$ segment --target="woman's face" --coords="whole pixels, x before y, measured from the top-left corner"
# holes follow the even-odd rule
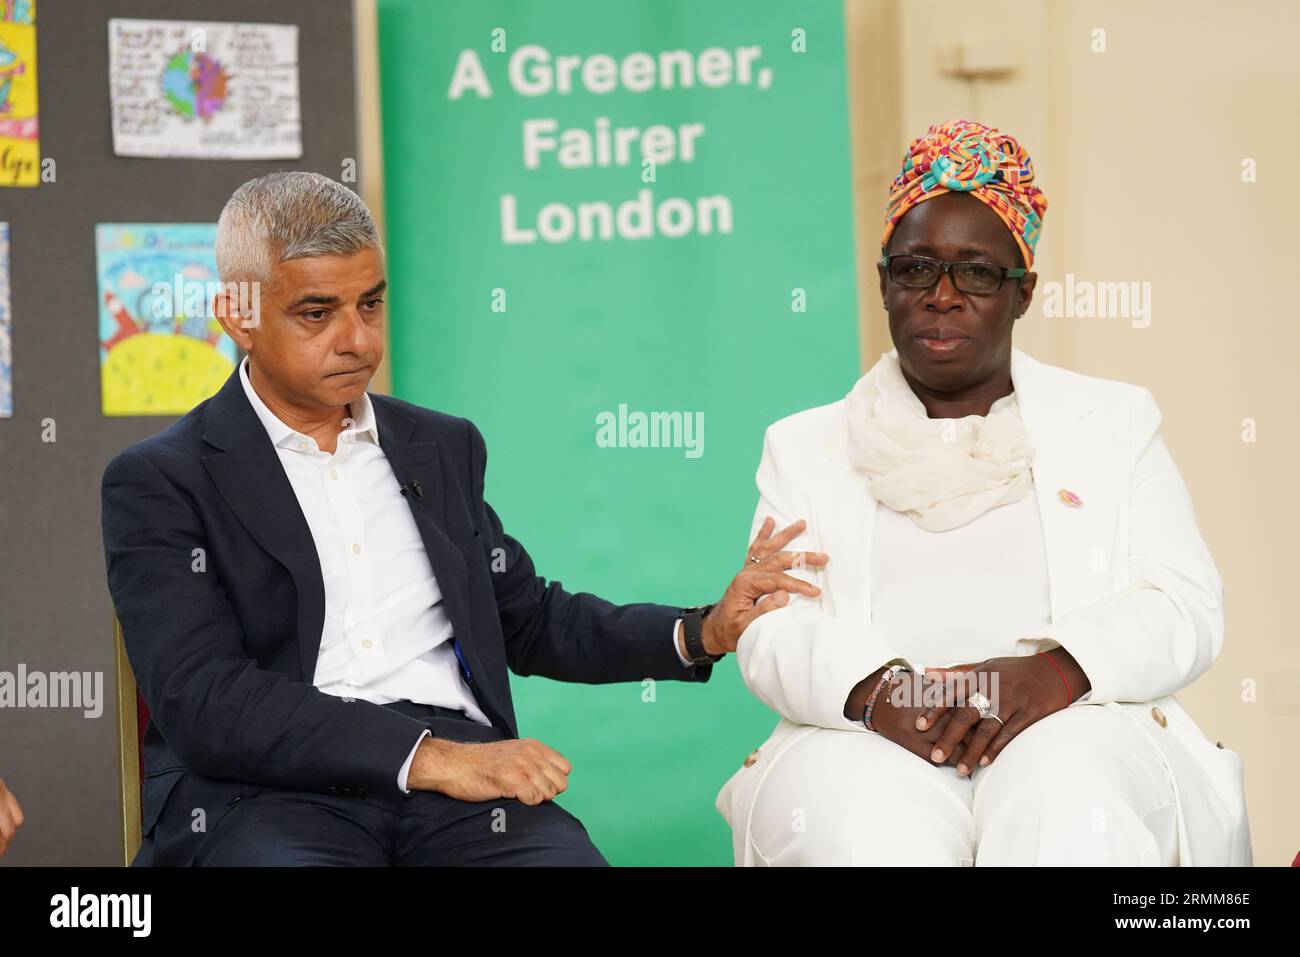
[[[960,394],[1009,373],[1012,332],[1014,320],[1028,308],[1037,276],[1031,272],[1019,280],[1006,278],[999,289],[990,295],[965,293],[955,288],[950,273],[942,272],[937,283],[928,289],[910,288],[889,280],[884,269],[878,267],[882,298],[887,311],[891,336],[905,374],[930,392],[942,395]],[[948,192],[915,206],[902,217],[891,236],[887,249],[890,255],[920,255],[947,261],[981,260],[1012,268],[1023,266],[1017,243],[996,213],[975,197],[959,192]]]

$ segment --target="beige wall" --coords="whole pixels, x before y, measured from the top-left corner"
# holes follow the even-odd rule
[[[888,0],[846,0],[864,369],[890,347],[872,262],[878,253],[885,191],[908,141],[934,123],[955,117],[978,119],[1016,135],[1030,152],[1050,203],[1035,260],[1040,292],[1048,280],[1151,282],[1150,326],[1119,318],[1045,318],[1040,295],[1017,329],[1017,345],[1049,363],[1149,387],[1164,411],[1163,434],[1191,490],[1200,526],[1224,577],[1227,638],[1219,663],[1178,697],[1207,734],[1243,755],[1256,864],[1287,865],[1300,849],[1294,741],[1300,729],[1300,652],[1291,592],[1300,573],[1294,550],[1300,527],[1293,482],[1300,469],[1294,386],[1300,379],[1300,322],[1295,295],[1296,247],[1290,240],[1300,203],[1294,170],[1300,151],[1300,73],[1292,46],[1300,31],[1300,6],[1290,3],[1143,2],[1039,0],[985,3],[976,17],[937,18],[931,5]],[[962,62],[1009,72],[972,81],[944,71],[956,55]],[[1257,183],[1242,182],[1242,161],[1257,163]],[[1105,30],[1106,52],[1092,52],[1096,28]],[[1242,440],[1247,418],[1255,422],[1256,442]]]

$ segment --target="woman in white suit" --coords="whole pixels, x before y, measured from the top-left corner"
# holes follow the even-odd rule
[[[748,688],[782,716],[774,732],[725,783],[716,805],[733,829],[736,864],[985,865],[1223,865],[1251,863],[1239,757],[1207,739],[1172,696],[1211,667],[1223,640],[1222,581],[1197,527],[1187,489],[1159,434],[1160,412],[1148,390],[1043,364],[1012,346],[1013,324],[1029,307],[1037,275],[1029,271],[1046,206],[1028,156],[1013,138],[971,121],[950,121],[913,141],[891,192],[878,271],[894,347],[838,402],[788,417],[769,428],[757,477],[760,498],[750,562],[769,559],[771,522],[807,521],[790,549],[828,554],[828,563],[791,572],[821,586],[818,598],[792,595],[785,606],[755,618],[738,640],[738,662]]]

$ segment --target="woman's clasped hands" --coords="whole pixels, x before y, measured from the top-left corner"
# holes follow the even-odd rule
[[[884,736],[933,763],[955,766],[960,775],[969,775],[977,765],[987,767],[1022,730],[1065,707],[1090,687],[1081,669],[1064,648],[1032,655],[990,658],[982,662],[928,670],[920,677],[907,672],[897,675],[889,688],[882,690],[873,709],[872,725]]]

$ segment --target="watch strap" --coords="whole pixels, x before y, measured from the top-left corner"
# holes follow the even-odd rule
[[[687,657],[696,665],[712,663],[721,660],[722,655],[711,655],[706,652],[702,638],[702,621],[712,609],[714,605],[702,605],[682,609],[683,633]]]

